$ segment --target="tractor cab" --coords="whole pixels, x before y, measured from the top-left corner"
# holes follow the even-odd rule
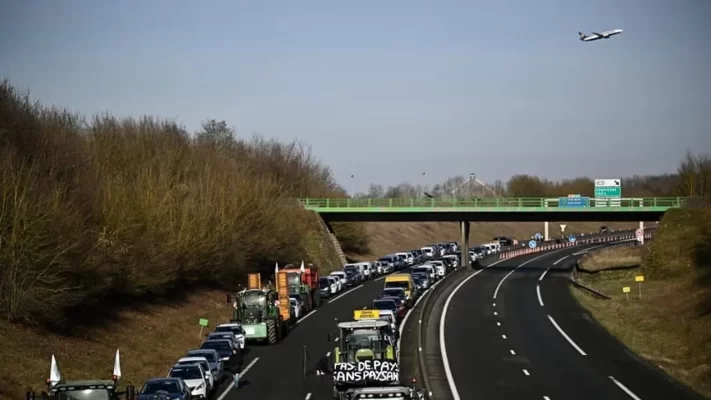
[[[340,332],[339,339],[339,345],[334,352],[335,362],[356,362],[370,360],[388,360],[395,361],[395,341],[391,331],[391,327],[386,321],[378,320],[359,320],[339,323],[338,326]]]
[[[265,316],[278,314],[277,296],[276,292],[266,289],[247,289],[238,293],[234,305],[234,313],[233,320],[237,320],[245,324],[260,323]]]

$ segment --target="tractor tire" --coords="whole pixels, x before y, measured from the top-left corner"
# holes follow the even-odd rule
[[[277,323],[275,319],[268,319],[267,321],[266,319],[267,331],[267,339],[269,344],[271,345],[276,344],[279,340],[278,333],[279,335]]]

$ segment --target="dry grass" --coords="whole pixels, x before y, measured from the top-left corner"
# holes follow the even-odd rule
[[[122,383],[140,385],[148,378],[165,375],[169,367],[185,352],[200,345],[198,318],[207,318],[211,327],[229,319],[231,310],[225,302],[224,291],[198,291],[182,299],[170,300],[167,304],[148,306],[138,309],[125,309],[116,316],[114,322],[88,332],[84,335],[71,337],[50,336],[45,332],[37,331],[15,324],[0,322],[0,373],[3,383],[0,387],[0,399],[22,399],[27,389],[46,390],[43,383],[48,376],[50,358],[53,353],[58,360],[64,379],[110,379],[116,348],[120,348],[123,374]]]
[[[363,254],[346,253],[348,257],[358,260],[368,260],[388,253],[418,248],[430,243],[446,241],[460,241],[459,224],[452,222],[412,222],[406,223],[384,222],[363,223],[370,241],[370,252]],[[520,240],[529,238],[538,232],[543,233],[543,223],[471,223],[470,241],[472,244],[489,242],[494,236],[509,236]],[[630,223],[608,222],[591,223],[579,222],[568,222],[565,231],[566,233],[597,232],[602,224],[614,229],[632,229],[638,224]],[[550,223],[550,235],[559,233],[559,223]]]
[[[580,303],[589,310],[598,321],[636,353],[662,368],[672,376],[711,398],[711,280],[709,272],[711,268],[711,209],[682,209],[667,212],[661,222],[655,237],[643,259],[642,267],[634,270],[616,271],[604,271],[593,274],[578,274],[582,281],[611,296],[612,300],[601,300],[575,289],[571,289]],[[639,259],[639,254],[630,254],[620,249],[618,253],[612,252],[599,257],[607,264],[627,264],[629,258]],[[634,280],[634,275],[645,275],[645,281],[642,285],[642,299],[638,300],[638,285]],[[631,288],[630,299],[621,291],[626,285]],[[614,253],[626,258],[613,258]],[[595,259],[595,251],[591,255]]]
[[[634,280],[634,275],[641,273],[637,271],[605,271],[592,276],[583,276],[582,281],[611,296],[613,300],[601,300],[579,290],[571,289],[578,300],[607,330],[638,355],[658,366],[672,376],[708,397],[711,397],[711,342],[708,337],[711,330],[711,318],[700,310],[698,305],[705,301],[711,294],[708,288],[699,287],[690,279],[648,280],[642,284],[642,300],[638,300],[638,287]],[[622,292],[623,286],[629,286],[631,290],[629,301]]]
[[[583,256],[578,263],[581,270],[591,272],[624,267],[640,266],[646,253],[644,246],[624,245],[620,245],[592,251]]]

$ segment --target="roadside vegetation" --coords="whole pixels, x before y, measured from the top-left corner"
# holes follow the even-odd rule
[[[696,197],[684,208],[667,212],[661,221],[654,240],[643,247],[620,247],[592,251],[582,261],[584,269],[597,271],[591,274],[581,273],[579,279],[610,296],[613,300],[602,300],[576,289],[571,289],[578,300],[604,326],[634,352],[707,397],[711,398],[711,209],[709,205],[711,185],[711,163],[707,156],[689,156],[682,164],[679,172],[688,195]],[[636,275],[643,275],[645,280],[641,283],[642,295],[639,300],[639,284],[634,281]],[[638,268],[614,271],[608,269],[639,264]],[[630,287],[629,299],[622,291],[622,287]]]

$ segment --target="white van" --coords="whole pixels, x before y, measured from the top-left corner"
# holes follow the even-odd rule
[[[427,247],[422,247],[421,250],[425,256],[426,257],[430,258],[434,257],[435,253],[435,249],[433,247],[429,247],[429,246]]]

